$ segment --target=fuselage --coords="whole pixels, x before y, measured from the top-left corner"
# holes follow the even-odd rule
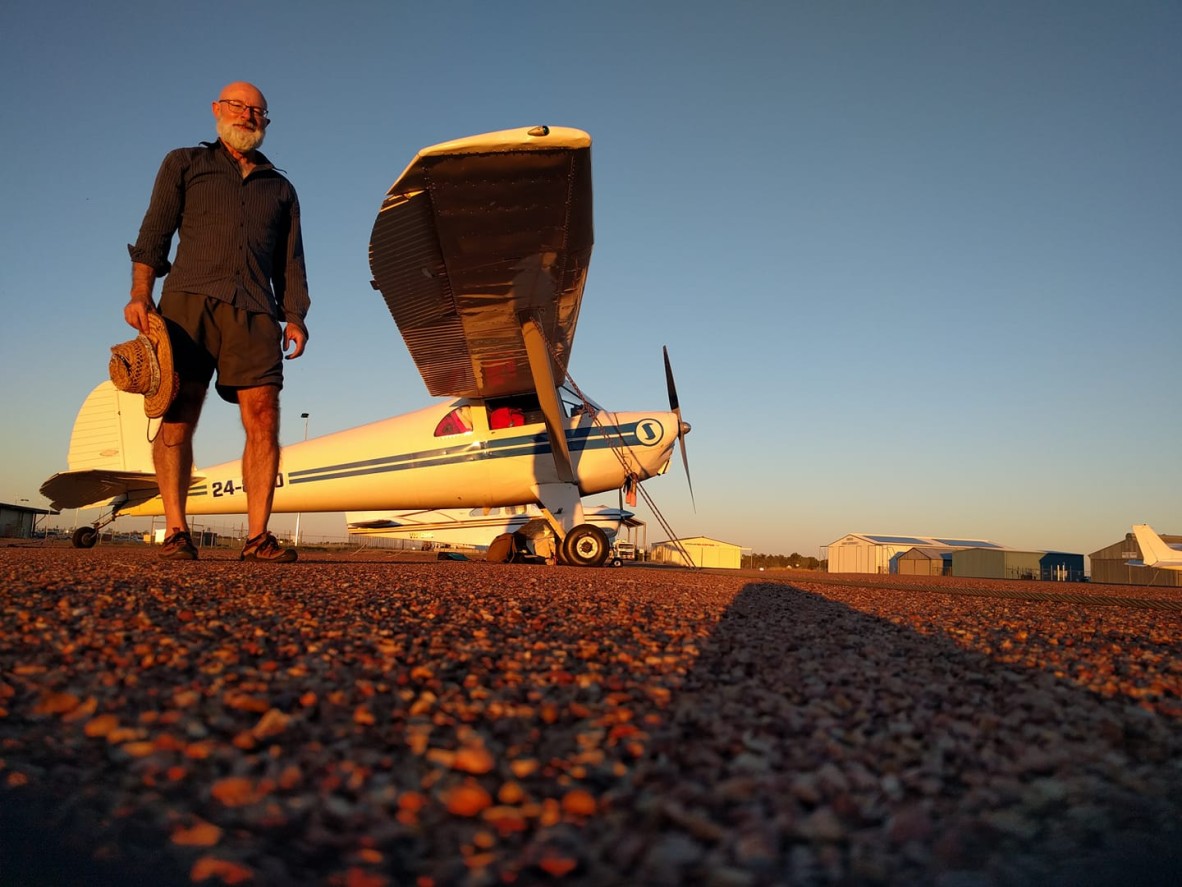
[[[283,447],[273,503],[273,512],[321,512],[505,506],[536,503],[538,485],[557,483],[558,478],[545,425],[528,415],[515,415],[507,427],[496,427],[499,418],[479,400],[461,398],[403,415]],[[591,411],[565,418],[565,432],[581,497],[619,488],[630,474],[641,480],[665,472],[680,430],[677,416],[669,411],[635,412]],[[190,514],[239,514],[247,509],[239,461],[196,469],[185,509]],[[162,515],[162,500],[157,496],[118,509],[122,515]]]

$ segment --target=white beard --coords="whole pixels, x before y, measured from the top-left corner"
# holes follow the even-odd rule
[[[217,132],[222,141],[230,147],[241,153],[246,153],[256,150],[263,143],[265,136],[265,129],[259,125],[254,131],[238,127],[232,122],[219,118],[217,122]]]

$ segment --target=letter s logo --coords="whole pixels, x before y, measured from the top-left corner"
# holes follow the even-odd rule
[[[652,446],[658,444],[663,436],[663,427],[660,422],[654,419],[644,419],[637,422],[636,429],[636,436],[639,443],[644,446]]]

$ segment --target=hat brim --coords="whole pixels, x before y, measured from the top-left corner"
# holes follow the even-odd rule
[[[152,344],[160,369],[160,382],[154,395],[144,395],[144,407],[146,415],[150,418],[161,418],[168,409],[176,395],[179,388],[179,379],[175,371],[171,343],[166,324],[162,316],[155,312],[149,312],[148,317],[148,328],[147,337]]]

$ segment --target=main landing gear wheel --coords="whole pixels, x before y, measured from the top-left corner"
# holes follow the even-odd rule
[[[562,542],[560,551],[563,563],[576,566],[601,566],[606,562],[610,554],[610,548],[606,534],[599,528],[590,524],[582,524],[569,531]]]
[[[95,527],[87,526],[76,528],[72,536],[72,543],[73,547],[87,549],[94,547],[98,538],[98,532]]]

